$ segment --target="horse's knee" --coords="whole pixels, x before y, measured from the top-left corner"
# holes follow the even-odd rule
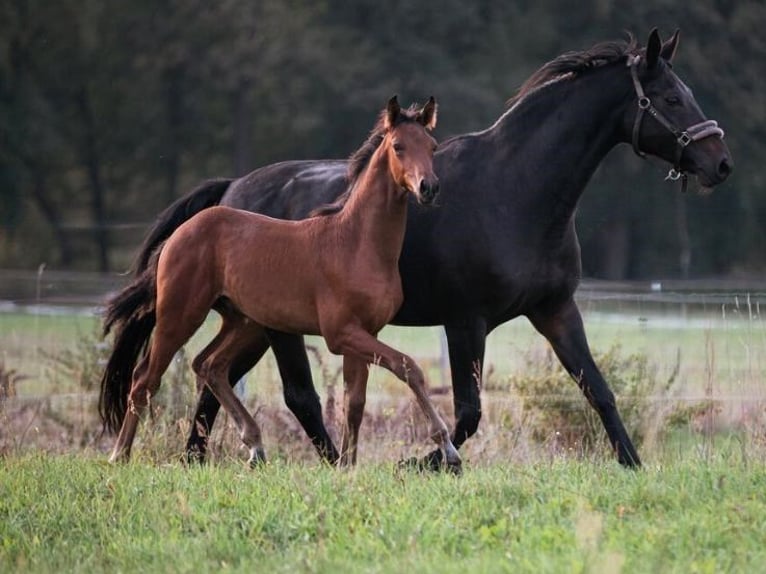
[[[401,375],[404,381],[414,390],[424,390],[426,385],[425,380],[425,376],[423,372],[420,368],[414,361],[405,359],[401,364],[402,371]]]

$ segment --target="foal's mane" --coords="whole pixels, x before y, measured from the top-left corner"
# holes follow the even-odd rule
[[[347,174],[348,185],[346,191],[334,202],[320,206],[310,212],[309,217],[328,215],[339,212],[347,202],[357,181],[364,171],[373,155],[382,142],[386,134],[385,122],[387,111],[383,110],[364,143],[350,156]],[[417,115],[421,107],[413,103],[409,108],[400,110],[393,127],[406,123],[417,121]]]
[[[633,33],[627,32],[627,40],[601,42],[586,50],[565,52],[542,66],[527,79],[518,90],[517,94],[508,101],[509,107],[513,107],[534,91],[558,80],[566,78],[575,78],[588,71],[606,66],[620,61],[631,55],[638,53],[639,49]]]

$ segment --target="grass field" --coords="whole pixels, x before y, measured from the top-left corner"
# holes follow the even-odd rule
[[[105,458],[113,438],[99,436],[93,382],[103,350],[97,336],[98,321],[92,314],[0,313],[0,367],[15,380],[15,393],[0,400],[0,572],[194,572],[207,570],[281,572],[757,572],[766,564],[766,497],[766,398],[762,387],[766,368],[766,327],[758,312],[735,306],[691,314],[640,309],[615,310],[586,302],[583,307],[591,345],[598,354],[619,346],[620,354],[646,356],[653,378],[674,381],[671,392],[655,399],[686,404],[713,399],[720,407],[707,412],[704,425],[689,424],[661,434],[640,447],[646,466],[640,473],[622,470],[603,449],[587,453],[558,444],[556,427],[544,442],[532,441],[520,405],[506,381],[552,359],[548,347],[523,318],[504,325],[488,338],[481,431],[464,446],[465,472],[460,478],[398,470],[394,461],[431,450],[421,415],[403,385],[379,369],[373,369],[358,468],[341,472],[321,465],[295,420],[285,409],[275,365],[269,356],[248,378],[247,401],[263,428],[270,464],[248,471],[232,425],[224,418],[211,439],[213,465],[189,469],[179,463],[195,392],[185,364],[214,332],[217,320],[211,319],[172,369],[158,402],[159,416],[142,424],[131,465],[109,466]],[[449,382],[439,329],[386,328],[382,338],[413,355],[428,372],[432,388],[438,392]],[[328,356],[322,341],[311,337],[313,367],[330,432],[337,434],[342,384],[338,379],[339,358]],[[453,419],[449,392],[433,397],[449,422]],[[645,409],[657,409],[654,397],[648,396]]]
[[[460,477],[402,472],[387,464],[365,465],[347,472],[316,465],[273,463],[251,472],[232,462],[190,470],[177,465],[133,464],[109,467],[102,458],[82,455],[50,457],[35,455],[5,458],[0,467],[0,569],[5,572],[456,572],[703,572],[759,572],[766,563],[766,509],[764,460],[748,461],[735,441],[721,446],[712,458],[690,454],[637,472],[621,470],[615,463],[564,459],[521,465],[505,464],[469,469]]]

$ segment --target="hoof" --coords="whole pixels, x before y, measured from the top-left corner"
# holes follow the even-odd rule
[[[181,458],[184,463],[190,466],[204,465],[206,462],[206,454],[203,452],[195,448],[190,449],[184,454]]]
[[[252,450],[250,458],[248,462],[250,468],[256,468],[261,466],[266,463],[266,459],[264,450],[260,447]]]
[[[437,449],[428,454],[421,459],[414,457],[399,461],[398,466],[400,469],[413,470],[420,472],[438,472],[443,470],[443,461],[444,457],[442,451]]]
[[[447,472],[455,476],[461,476],[463,471],[462,470],[462,464],[459,460],[457,463],[447,464],[446,467]]]

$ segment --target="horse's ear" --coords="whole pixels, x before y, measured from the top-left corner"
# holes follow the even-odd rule
[[[433,96],[431,96],[428,101],[419,112],[417,118],[420,123],[428,130],[432,130],[436,127],[438,106]]]
[[[669,62],[673,59],[677,50],[678,46],[680,31],[679,29],[676,29],[672,37],[668,40],[662,44],[662,48],[660,54],[662,58]]]
[[[398,95],[393,95],[395,96],[391,97],[387,105],[384,126],[385,129],[390,129],[395,125],[401,110],[398,100]]]
[[[654,28],[650,34],[646,49],[646,60],[648,69],[652,69],[657,65],[662,48],[662,43],[657,28]]]

